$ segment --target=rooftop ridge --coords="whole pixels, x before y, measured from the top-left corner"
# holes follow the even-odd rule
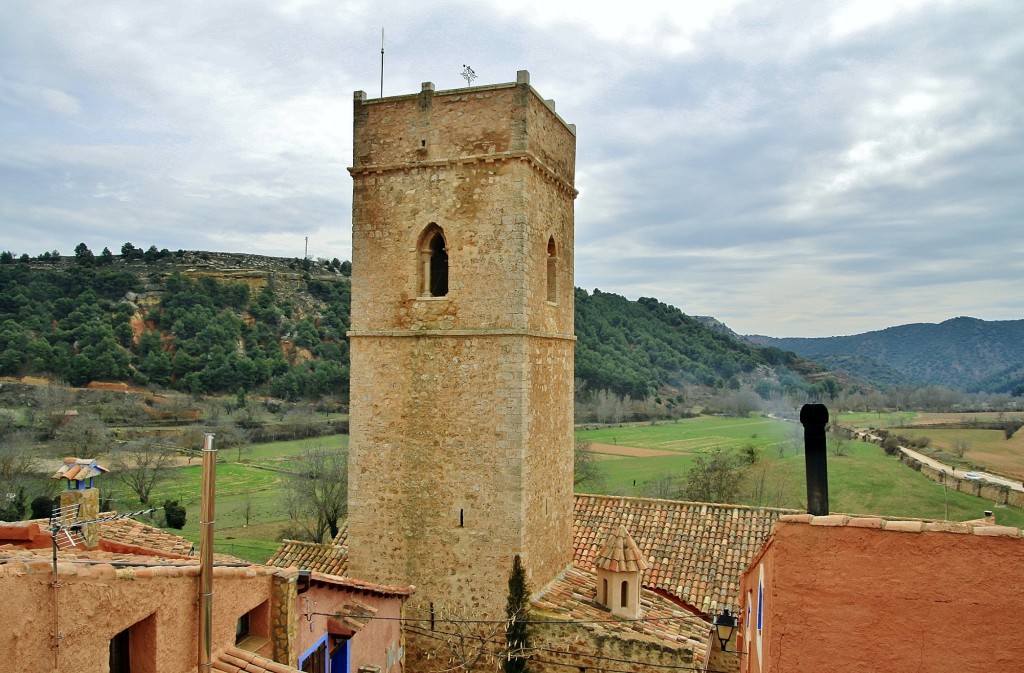
[[[806,514],[781,516],[774,525],[793,523],[803,523],[814,526],[827,527],[851,527],[868,528],[891,531],[918,533],[923,532],[941,532],[992,537],[1024,538],[1024,531],[1016,527],[995,525],[975,522],[955,522],[908,518],[890,518],[878,516],[855,516],[840,514],[817,516]]]
[[[683,505],[706,506],[727,509],[734,509],[757,512],[766,511],[794,513],[800,513],[804,510],[777,507],[708,502],[702,501],[693,501],[635,496],[623,496],[596,494],[586,494],[578,493],[574,495],[577,500],[581,498],[591,498],[609,501],[632,502],[665,503],[675,506]]]

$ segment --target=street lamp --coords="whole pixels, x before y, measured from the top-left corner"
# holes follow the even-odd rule
[[[728,609],[723,609],[721,613],[714,616],[713,621],[717,637],[720,642],[722,651],[727,651],[727,644],[731,638],[736,627],[737,622],[735,617],[731,615]]]

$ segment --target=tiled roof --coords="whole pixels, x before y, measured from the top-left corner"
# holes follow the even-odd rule
[[[70,457],[64,459],[61,468],[50,478],[57,479],[66,479],[70,481],[82,482],[108,472],[107,468],[100,466],[95,459],[87,458],[78,459]]]
[[[284,540],[278,548],[267,561],[267,565],[282,567],[297,567],[301,569],[314,571],[330,575],[340,576],[345,574],[348,566],[347,537],[343,538],[341,531],[335,539],[345,539],[345,544],[333,543],[324,544],[291,540]]]
[[[530,603],[534,612],[532,619],[547,617],[576,622],[599,635],[605,634],[628,638],[633,637],[654,639],[663,645],[680,647],[693,651],[695,661],[703,659],[711,626],[697,615],[646,589],[641,589],[641,619],[636,621],[618,619],[596,604],[596,578],[594,574],[574,566]]]
[[[198,552],[189,540],[128,517],[100,523],[100,537],[111,542],[138,547],[155,551],[183,556],[189,556]]]
[[[401,596],[408,596],[414,593],[415,587],[411,585],[381,585],[349,577],[337,576],[314,571],[310,574],[312,580],[335,586],[337,586],[384,595]]]
[[[643,556],[624,525],[620,525],[610,536],[604,546],[595,558],[594,563],[595,568],[616,572],[637,572],[646,569],[649,564]]]
[[[583,568],[593,568],[603,545],[616,526],[621,523],[626,526],[649,565],[643,573],[641,581],[644,586],[660,589],[679,598],[707,614],[738,605],[738,593],[741,574],[768,536],[774,523],[780,516],[797,512],[792,510],[638,498],[577,494],[574,507],[574,563]]]
[[[808,514],[789,514],[779,518],[780,523],[805,523],[813,526],[834,527],[843,526],[878,529],[892,531],[916,533],[925,532],[944,532],[960,534],[972,534],[978,536],[1024,538],[1024,531],[1016,527],[992,525],[983,520],[975,520],[964,522],[935,521],[919,519],[899,520],[881,517],[855,516],[836,514],[821,516],[815,516]]]
[[[588,570],[594,568],[603,547],[620,524],[625,526],[647,564],[641,579],[642,584],[675,596],[705,613],[712,614],[724,607],[736,608],[741,574],[769,535],[774,522],[782,515],[795,514],[798,510],[610,496],[576,494],[573,514],[574,564]],[[333,543],[321,544],[286,540],[266,563],[281,567],[293,566],[334,575],[343,575],[347,570],[347,525],[343,525]]]
[[[297,669],[287,666],[233,646],[228,648],[215,659],[212,663],[213,670],[225,673],[302,673]]]
[[[62,576],[92,577],[110,579],[144,579],[158,577],[198,576],[200,569],[198,558],[189,559],[173,558],[141,554],[121,553],[93,550],[76,550],[58,552],[57,573]],[[6,545],[0,547],[0,574],[53,574],[52,551],[48,549],[27,549]],[[251,577],[272,575],[282,571],[278,568],[240,563],[225,564],[216,561],[212,572],[215,577]]]

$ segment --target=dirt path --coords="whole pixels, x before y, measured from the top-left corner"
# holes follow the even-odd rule
[[[638,447],[632,447],[595,443],[591,443],[590,447],[593,452],[608,455],[616,455],[630,457],[646,457],[676,455],[682,455],[679,451],[662,450]]]

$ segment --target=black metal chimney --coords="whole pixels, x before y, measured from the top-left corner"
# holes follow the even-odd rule
[[[829,419],[828,411],[824,404],[806,404],[801,408],[800,421],[804,427],[807,500],[808,514],[820,516],[829,515],[827,465],[826,438],[825,430]]]

